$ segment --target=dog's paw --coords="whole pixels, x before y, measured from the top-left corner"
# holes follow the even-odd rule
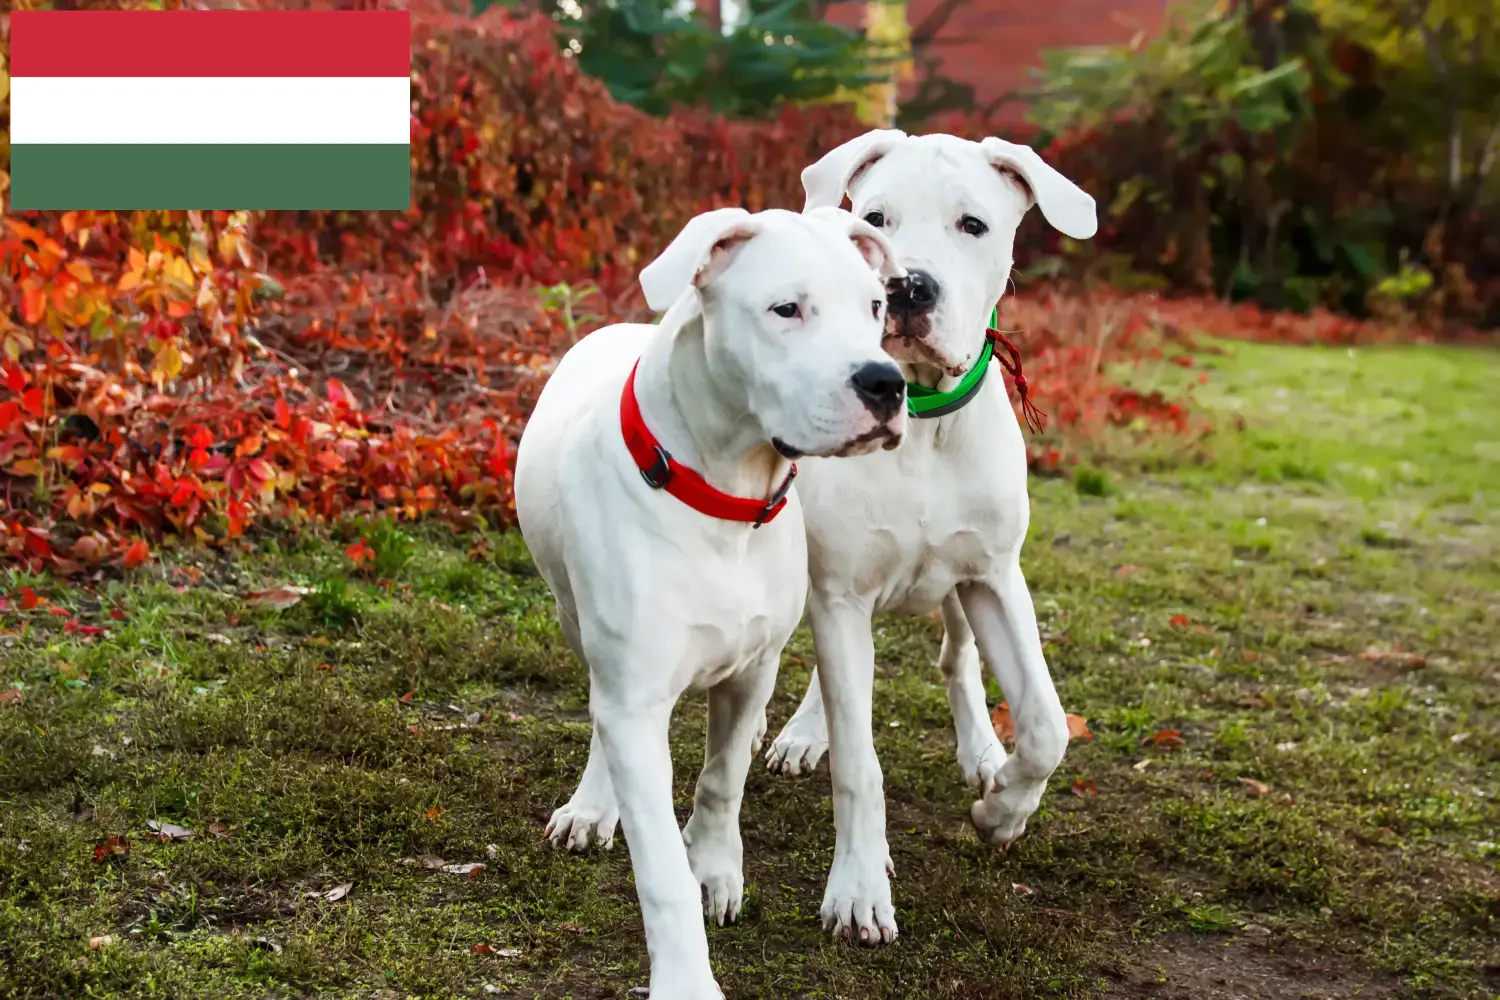
[[[776,737],[765,756],[769,771],[794,776],[812,773],[828,749],[828,738],[825,721],[821,713],[812,713],[806,716],[794,716]]]
[[[752,757],[760,753],[764,745],[768,732],[768,719],[764,708],[760,713],[756,729],[751,745],[751,753]]]
[[[737,833],[723,834],[715,832],[710,824],[696,824],[691,816],[682,833],[692,873],[700,884],[704,914],[707,919],[720,927],[736,922],[741,910],[744,890],[743,867],[743,847]]]
[[[724,995],[711,975],[703,976],[675,976],[668,974],[660,974],[653,968],[651,988],[643,994],[651,1000],[724,1000]],[[637,992],[633,990],[630,995],[637,996]]]
[[[883,857],[872,862],[849,855],[836,857],[830,876],[820,914],[824,928],[839,937],[872,947],[893,942],[898,936],[891,896],[889,873],[893,867],[889,858]]]
[[[568,851],[581,852],[588,850],[592,843],[607,851],[614,847],[614,835],[619,819],[618,806],[612,801],[606,803],[582,802],[575,798],[552,813],[544,834],[554,847],[566,847]]]
[[[997,779],[1001,784],[1000,790],[987,792],[984,798],[973,803],[970,808],[970,819],[982,840],[1005,850],[1025,832],[1027,821],[1038,809],[1046,782],[1034,782],[1005,784],[1006,776],[1003,771]]]
[[[969,748],[960,748],[958,759],[966,781],[972,787],[976,788],[983,794],[988,795],[999,790],[999,777],[1007,758],[1003,745],[992,736],[989,741],[981,744],[976,750]]]

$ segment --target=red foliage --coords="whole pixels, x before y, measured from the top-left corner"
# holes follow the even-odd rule
[[[540,309],[533,288],[563,281],[602,289],[587,308],[607,320],[642,317],[635,272],[693,214],[718,205],[795,206],[801,202],[800,169],[861,127],[842,109],[789,110],[771,124],[733,124],[692,112],[661,121],[620,105],[557,50],[549,21],[496,10],[477,20],[428,9],[415,18],[413,36],[413,205],[406,213],[24,213],[4,219],[0,254],[0,558],[65,575],[144,565],[163,540],[229,543],[259,518],[335,518],[376,507],[407,517],[508,520],[514,444],[538,387],[570,336],[558,315]],[[1080,297],[1028,296],[1005,304],[1002,325],[1013,330],[1039,403],[1065,434],[1108,425],[1186,427],[1181,405],[1110,385],[1105,363],[1161,352],[1158,331],[1246,324],[1285,340],[1303,335],[1276,318],[1214,313],[1214,306],[1099,293]],[[1308,340],[1359,336],[1346,321],[1315,317]],[[1034,458],[1037,468],[1057,467],[1062,455],[1050,446]]]

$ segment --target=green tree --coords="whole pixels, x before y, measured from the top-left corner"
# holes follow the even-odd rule
[[[614,96],[654,114],[665,114],[676,104],[703,107],[733,117],[766,117],[788,102],[817,102],[883,79],[889,58],[857,32],[828,22],[823,16],[827,4],[812,0],[743,0],[732,23],[725,29],[719,21],[717,4],[701,10],[678,0],[513,0],[518,6],[533,3],[557,23],[560,43],[576,57],[582,70],[604,81]],[[474,0],[476,13],[496,0]]]

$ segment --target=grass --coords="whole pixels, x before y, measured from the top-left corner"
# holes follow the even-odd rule
[[[797,782],[753,770],[744,815],[749,903],[740,927],[709,932],[716,971],[730,998],[1293,997],[1500,995],[1500,675],[1500,434],[1496,420],[1500,356],[1432,348],[1356,352],[1220,345],[1197,395],[1221,429],[1199,444],[1118,442],[1078,480],[1037,480],[1026,566],[1064,705],[1088,718],[1094,738],[1074,743],[1026,837],[1007,855],[980,845],[963,821],[967,804],[937,671],[938,623],[923,619],[880,622],[876,733],[886,777],[901,943],[876,953],[828,940],[815,920],[833,844],[827,770]],[[193,552],[90,594],[17,577],[108,636],[67,633],[46,607],[7,618],[0,640],[0,688],[21,687],[0,706],[0,998],[621,997],[645,983],[644,942],[625,850],[575,859],[542,847],[544,818],[569,795],[587,754],[586,685],[559,636],[545,592],[514,535],[475,539],[385,525],[266,538],[233,562]],[[702,699],[686,701],[674,730],[679,812],[685,818],[702,744]],[[810,640],[800,632],[785,657],[771,725],[789,716],[812,664]],[[360,530],[395,583],[371,585],[343,552]],[[246,602],[246,592],[294,583],[312,591],[282,612]],[[192,829],[188,840],[153,840],[149,821]],[[128,854],[97,847],[114,835],[128,840]],[[1175,367],[1144,378],[1196,379]],[[443,866],[483,863],[473,876]]]

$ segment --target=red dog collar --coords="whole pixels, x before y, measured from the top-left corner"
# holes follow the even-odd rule
[[[645,424],[634,389],[637,363],[628,377],[621,395],[620,417],[624,441],[645,482],[654,489],[665,491],[699,512],[718,519],[751,523],[754,529],[774,519],[787,504],[787,496],[797,472],[795,464],[770,499],[763,501],[733,496],[710,486],[700,474],[676,461],[661,445]]]

